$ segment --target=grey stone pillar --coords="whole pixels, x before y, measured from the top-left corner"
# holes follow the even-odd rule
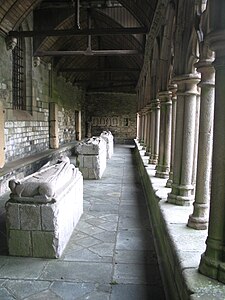
[[[139,143],[141,143],[142,139],[142,115],[141,111],[138,112],[139,118],[139,122],[138,137]]]
[[[194,197],[193,194],[193,187],[192,183],[194,154],[195,134],[196,126],[195,128],[196,120],[196,97],[198,93],[197,85],[200,80],[200,77],[198,73],[182,75],[176,78],[176,82],[178,86],[177,97],[176,131],[175,149],[174,156],[173,177],[172,190],[170,194],[168,194],[168,202],[179,205],[190,205]]]
[[[197,69],[201,74],[201,81],[199,85],[201,88],[200,120],[199,133],[198,160],[197,166],[196,189],[193,214],[189,218],[188,222],[188,226],[197,229],[206,229],[208,222],[208,208],[210,196],[211,171],[212,155],[212,141],[213,129],[214,107],[214,93],[215,73],[214,69],[212,65],[212,59],[206,59],[199,61],[196,65]]]
[[[144,110],[144,145],[146,148],[147,144],[147,136],[148,122],[148,118],[146,108]]]
[[[194,186],[192,193],[194,197],[195,195],[196,180],[197,168],[197,163],[198,149],[199,133],[199,129],[200,111],[200,92],[201,90],[198,84],[198,90],[199,92],[196,97],[196,109],[195,126],[195,133],[194,150],[193,168],[192,177],[192,182],[193,188]]]
[[[140,118],[140,144],[143,145],[144,143],[144,116],[142,111],[141,109]]]
[[[215,71],[215,96],[214,119],[213,144],[212,169],[211,194],[208,236],[206,242],[206,250],[202,257],[199,268],[200,272],[205,275],[225,283],[225,80],[224,82],[225,74],[225,18],[224,20],[225,6],[219,1],[211,1],[209,8],[214,9],[211,13],[215,18],[215,22],[218,22],[218,32],[216,27],[207,37],[211,49],[215,51],[215,56],[216,58],[214,63]],[[224,27],[224,31],[220,29]]]
[[[141,143],[144,147],[145,141],[144,142],[145,129],[145,117],[144,110],[142,107],[142,116],[141,114],[142,118],[142,126],[141,139]]]
[[[176,119],[176,113],[177,97],[177,93],[176,95],[177,89],[177,85],[175,84],[171,84],[169,87],[169,88],[172,93],[172,116],[171,141],[171,151],[170,168],[169,177],[166,184],[167,187],[171,188],[173,180],[173,167],[174,157],[175,141],[175,137]]]
[[[2,168],[4,166],[5,162],[5,140],[4,129],[5,125],[4,112],[2,101],[0,101],[0,168]]]
[[[154,140],[153,142],[154,146],[152,149],[152,151],[150,159],[150,163],[153,164],[157,164],[158,160],[159,152],[159,146],[160,128],[160,104],[158,99],[156,99],[153,104],[154,114]]]
[[[164,178],[168,178],[169,176],[170,165],[171,151],[171,136],[172,114],[172,103],[171,98],[173,93],[169,91],[165,91],[158,94],[160,103],[160,131],[159,152],[159,158],[158,163],[156,169],[156,177]]]
[[[56,103],[52,102],[49,105],[49,118],[50,136],[50,148],[55,149],[59,148],[59,143],[58,126],[58,106]]]
[[[153,158],[154,147],[155,141],[155,114],[154,103],[151,103],[151,107],[150,111],[151,115],[150,120],[151,120],[150,133],[150,152],[149,163],[150,165]]]
[[[140,134],[139,136],[140,128],[140,116],[138,111],[136,115],[137,129],[136,134],[136,138],[139,142],[140,138]]]
[[[149,106],[151,105],[147,105],[147,130],[146,145],[146,151],[145,155],[150,155],[150,137],[151,123],[151,119],[150,110]]]

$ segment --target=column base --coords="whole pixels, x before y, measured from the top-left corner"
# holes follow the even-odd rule
[[[173,204],[183,206],[189,206],[193,203],[194,197],[192,194],[193,186],[191,185],[178,185],[173,183],[172,185],[172,189],[171,193],[168,194],[167,202]]]
[[[166,166],[161,165],[157,165],[155,177],[162,178],[169,178],[169,168]]]
[[[214,279],[218,280],[219,260],[215,260],[206,256],[204,252],[201,257],[201,259],[199,267],[199,272],[204,275]]]
[[[172,186],[173,180],[169,178],[168,179],[166,183],[166,187],[171,188]]]
[[[149,164],[152,164],[157,165],[158,161],[158,155],[156,155],[152,154],[149,160]]]
[[[171,188],[172,187],[173,179],[173,173],[174,172],[170,171],[168,181],[167,179],[166,187]]]
[[[189,218],[187,226],[194,229],[199,230],[204,230],[208,228],[208,219],[203,217],[195,217],[192,215],[190,215]]]
[[[151,154],[149,149],[146,148],[145,156],[149,156],[149,158]]]

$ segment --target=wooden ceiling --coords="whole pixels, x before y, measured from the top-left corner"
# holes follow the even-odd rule
[[[143,63],[145,42],[145,34],[149,31],[154,13],[157,4],[157,0],[121,0],[117,1],[109,0],[16,0],[0,0],[0,33],[5,36],[9,35],[21,38],[28,38],[33,39],[34,56],[40,56],[44,60],[52,63],[54,70],[74,84],[83,86],[90,92],[113,92],[135,92],[135,89]],[[21,23],[33,12],[33,28],[28,30],[23,28],[19,33],[18,29]]]

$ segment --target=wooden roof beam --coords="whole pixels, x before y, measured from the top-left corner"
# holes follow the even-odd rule
[[[44,37],[51,36],[85,36],[89,35],[93,36],[110,35],[120,35],[141,34],[147,34],[147,27],[129,27],[127,28],[104,28],[76,29],[60,30],[56,30],[24,31],[9,31],[8,35],[14,37],[18,38],[21,37],[27,37],[46,36]]]
[[[58,72],[77,73],[108,73],[106,72],[115,73],[125,73],[136,72],[140,72],[140,69],[136,68],[102,68],[98,69],[88,68],[61,68],[63,69],[59,69]]]
[[[136,50],[91,50],[89,51],[88,49],[84,51],[72,51],[68,50],[64,51],[65,50],[59,51],[50,50],[52,51],[36,51],[34,55],[35,56],[43,57],[46,56],[75,56],[79,55],[92,56],[115,56],[120,55],[118,56],[125,55],[127,56],[132,55],[143,55],[143,52]]]

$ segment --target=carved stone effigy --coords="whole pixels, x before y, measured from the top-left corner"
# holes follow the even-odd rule
[[[8,246],[10,255],[21,256],[55,258],[60,257],[71,235],[83,212],[83,178],[81,173],[75,166],[71,164],[68,157],[63,157],[56,164],[50,165],[50,162],[44,166],[37,172],[27,177],[21,182],[12,180],[8,183],[11,190],[10,198],[6,204],[6,218]]]
[[[114,140],[112,133],[109,131],[103,131],[100,136],[102,138],[106,141],[107,158],[108,159],[110,159],[112,156],[114,151],[114,147],[113,138]]]
[[[99,179],[101,178],[106,167],[106,144],[105,140],[99,137],[93,137],[91,138],[86,140],[82,142],[77,145],[76,150],[78,156],[77,158],[77,162],[79,169],[82,173],[84,179]]]

